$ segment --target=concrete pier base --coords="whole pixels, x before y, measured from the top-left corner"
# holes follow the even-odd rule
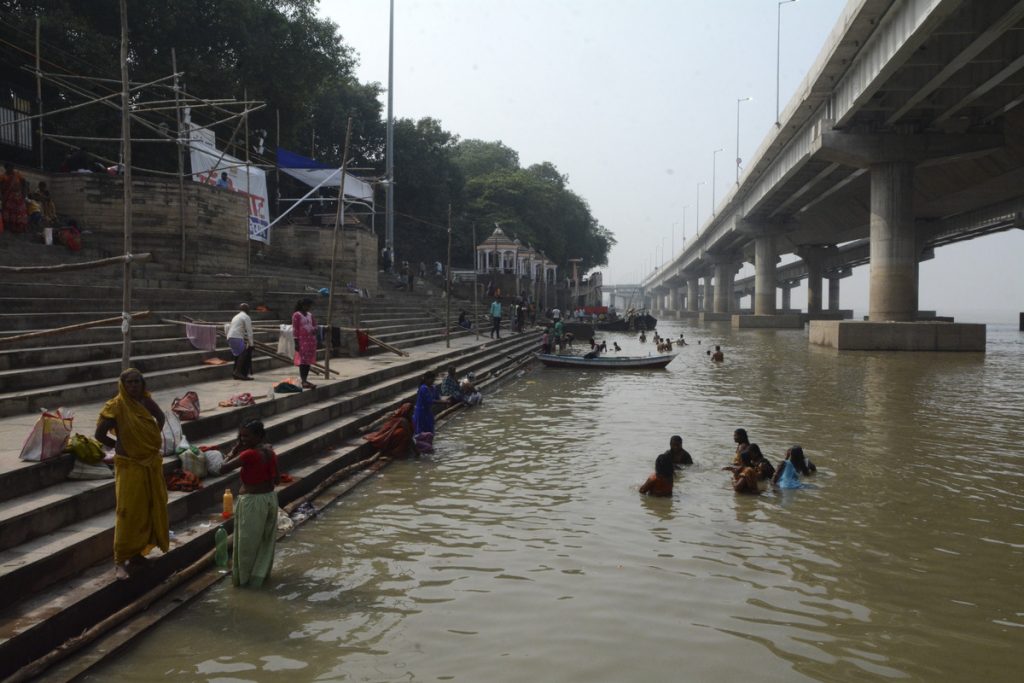
[[[732,327],[740,329],[753,329],[757,328],[780,329],[803,329],[803,323],[801,314],[787,314],[783,315],[778,314],[774,315],[732,315]]]
[[[815,313],[808,313],[802,314],[802,318],[805,323],[814,320],[853,320],[853,309],[843,309],[836,311],[826,311]]]
[[[895,322],[829,321],[815,320],[810,322],[809,338],[811,343],[841,350],[922,351],[961,351],[984,352],[986,341],[986,325],[980,324],[933,322]]]
[[[678,319],[698,319],[701,313],[694,311],[688,311],[678,311]]]
[[[699,322],[714,322],[729,321],[732,317],[732,313],[704,312],[700,312]]]

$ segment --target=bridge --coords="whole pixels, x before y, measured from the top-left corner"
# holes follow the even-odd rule
[[[918,263],[946,244],[1024,226],[1024,64],[1024,2],[1017,0],[851,0],[811,69],[735,187],[679,255],[641,282],[652,309],[707,319],[730,319],[735,327],[801,327],[803,317],[776,309],[776,289],[806,278],[811,341],[839,348],[984,350],[985,326],[920,321],[918,313]],[[839,321],[838,311],[822,310],[824,277],[837,296],[839,278],[864,262],[870,264],[868,322]],[[736,274],[744,262],[753,262],[753,315],[739,315],[736,293],[747,293],[749,285],[737,287]],[[799,262],[776,267],[782,254],[797,254]]]

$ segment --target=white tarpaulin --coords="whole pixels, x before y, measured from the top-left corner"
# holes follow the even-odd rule
[[[189,123],[190,138],[189,143],[193,180],[215,186],[223,171],[228,174],[228,189],[246,196],[249,201],[249,239],[270,244],[268,196],[265,171],[252,166],[246,166],[245,162],[219,151],[215,145],[215,135],[209,130]]]
[[[282,148],[277,148],[277,155],[278,166],[280,170],[311,187],[339,187],[341,175],[339,168],[332,168],[325,164],[303,156]],[[372,205],[374,201],[374,193],[372,185],[346,172],[344,190],[346,199],[365,202]]]

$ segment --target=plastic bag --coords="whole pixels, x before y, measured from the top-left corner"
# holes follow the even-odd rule
[[[199,398],[195,391],[187,391],[183,397],[173,399],[171,406],[171,412],[177,415],[181,421],[185,421],[198,419],[200,415],[200,405]]]
[[[76,433],[70,437],[67,443],[66,450],[75,455],[78,461],[91,465],[99,463],[103,460],[106,454],[101,443],[93,438]]]
[[[220,474],[222,465],[225,459],[222,451],[210,449],[203,452],[206,462],[207,470],[208,474],[216,476]]]
[[[19,458],[25,461],[40,461],[55,457],[65,450],[65,446],[71,433],[73,418],[73,413],[69,410],[59,408],[52,412],[44,411],[39,418],[23,444]]]
[[[200,479],[207,477],[207,461],[203,453],[196,447],[191,447],[179,453],[182,469],[195,475]]]
[[[165,456],[174,455],[184,439],[182,428],[179,420],[176,414],[170,412],[165,415],[165,422],[162,431],[163,442],[162,453]],[[183,445],[188,446],[187,441]]]
[[[289,357],[294,356],[295,350],[293,330],[291,325],[279,325],[279,331],[280,329],[277,347],[277,353]]]
[[[73,468],[66,478],[74,480],[93,480],[110,479],[114,478],[114,473],[111,468],[103,464],[93,464],[87,463],[81,460],[76,460]]]

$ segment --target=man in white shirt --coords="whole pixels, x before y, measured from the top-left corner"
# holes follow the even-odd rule
[[[553,321],[556,321],[560,319],[560,313],[561,315],[560,309],[556,308],[552,309],[552,317]]]
[[[229,325],[227,335],[228,344],[235,358],[233,377],[237,380],[253,380],[252,369],[253,343],[254,344],[252,321],[248,313],[249,307],[247,303],[242,303],[238,314],[234,316]]]

